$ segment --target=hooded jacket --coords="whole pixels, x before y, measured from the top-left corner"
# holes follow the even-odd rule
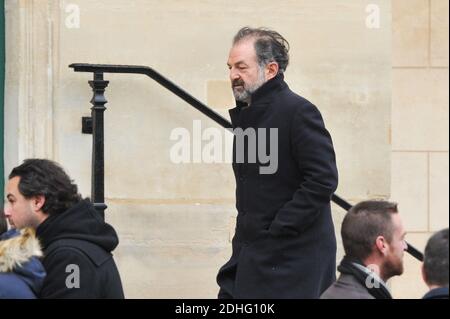
[[[30,228],[26,228],[20,231],[14,229],[5,233],[0,236],[0,299],[32,299],[36,298],[42,286],[45,275],[45,271],[43,266],[37,257],[42,255],[39,243],[34,234],[34,231]]]
[[[106,223],[89,201],[83,200],[61,214],[50,215],[37,229],[37,235],[42,244],[44,253],[43,263],[47,273],[40,296],[42,298],[124,298],[123,290],[119,273],[111,253],[118,246],[118,237],[112,226]]]

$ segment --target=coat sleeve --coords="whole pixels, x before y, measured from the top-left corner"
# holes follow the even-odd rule
[[[311,225],[323,208],[330,203],[331,196],[337,188],[338,178],[335,155],[331,137],[325,126],[321,115],[318,109],[312,104],[308,102],[299,107],[293,119],[291,130],[291,145],[292,153],[299,168],[302,179],[298,187],[291,200],[284,205],[277,213],[269,229],[270,233],[276,236],[281,236],[289,232],[299,233]]]
[[[89,259],[81,252],[75,249],[67,248],[56,251],[44,259],[44,266],[47,270],[47,274],[40,294],[40,298],[49,299],[60,299],[95,298],[95,267]]]

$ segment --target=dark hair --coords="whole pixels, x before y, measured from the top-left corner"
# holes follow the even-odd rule
[[[9,175],[9,180],[17,176],[20,177],[18,188],[21,194],[28,199],[34,196],[41,195],[45,197],[45,202],[42,211],[48,214],[58,214],[63,212],[68,209],[81,200],[81,196],[78,192],[77,185],[73,183],[69,177],[61,167],[55,162],[45,159],[27,159],[19,166],[15,167]]]
[[[287,67],[289,62],[289,44],[287,40],[277,32],[266,28],[256,28],[244,27],[238,31],[233,40],[233,45],[245,38],[255,38],[255,42],[254,44],[259,66],[264,66],[271,62],[277,62],[279,67],[278,73],[283,74]]]
[[[344,249],[347,256],[358,259],[362,261],[369,256],[372,252],[373,247],[378,236],[384,236],[389,243],[392,240],[394,228],[392,221],[391,214],[398,212],[396,203],[378,200],[362,201],[351,208],[344,218],[341,229],[341,233]]]
[[[449,227],[434,234],[428,241],[425,249],[424,256],[424,270],[426,279],[428,284],[433,285],[444,286],[448,287],[449,283]]]

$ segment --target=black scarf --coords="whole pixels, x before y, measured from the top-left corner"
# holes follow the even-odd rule
[[[385,284],[381,282],[375,277],[370,278],[370,280],[373,284],[372,288],[367,287],[366,281],[370,274],[365,272],[361,269],[354,265],[354,263],[358,264],[364,267],[366,266],[359,261],[345,256],[338,267],[338,271],[343,274],[347,274],[352,276],[365,287],[372,296],[376,299],[392,299],[390,292],[386,289]]]

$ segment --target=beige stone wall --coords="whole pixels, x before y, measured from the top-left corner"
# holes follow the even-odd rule
[[[60,161],[79,185],[84,196],[90,194],[91,136],[81,134],[81,116],[89,116],[92,93],[87,83],[90,75],[71,71],[67,66],[73,62],[147,65],[157,70],[226,117],[228,109],[233,103],[227,77],[226,59],[233,34],[243,25],[268,26],[281,32],[291,42],[291,62],[285,77],[292,89],[314,102],[320,109],[334,140],[340,174],[339,194],[353,203],[366,198],[392,198],[401,202],[409,230],[415,232],[409,240],[420,248],[429,232],[440,227],[448,211],[448,198],[443,195],[448,186],[448,139],[441,131],[448,128],[448,93],[444,75],[448,73],[448,53],[441,44],[446,38],[442,31],[445,20],[438,16],[444,11],[432,6],[436,12],[428,32],[423,32],[421,25],[412,30],[405,24],[423,21],[412,17],[396,19],[397,1],[393,6],[394,35],[391,42],[391,1],[348,0],[344,2],[323,0],[282,1],[276,4],[267,0],[236,1],[64,0],[6,0],[7,77],[5,107],[6,172],[26,157],[46,157]],[[107,220],[118,230],[120,244],[115,254],[128,298],[215,298],[218,288],[215,282],[217,270],[231,254],[230,242],[234,227],[234,177],[229,163],[174,164],[170,161],[171,133],[175,128],[185,128],[193,132],[193,120],[199,120],[203,129],[218,126],[155,83],[143,76],[108,74],[105,135]],[[408,33],[429,36],[425,41],[434,56],[408,49],[422,43],[404,36]],[[392,283],[398,297],[408,297],[408,281]],[[334,216],[338,233],[344,212],[334,205]],[[369,19],[375,13],[380,25],[374,28]],[[400,12],[414,12],[405,2]],[[416,93],[409,104],[407,92]],[[411,262],[407,274],[419,263]],[[408,72],[426,74],[422,76],[409,76]],[[423,104],[439,113],[427,112]],[[342,255],[342,247],[338,247],[338,261]],[[396,29],[405,28],[400,37]],[[408,59],[397,52],[406,52]]]
[[[423,251],[426,242],[432,233],[449,226],[449,142],[448,138],[449,124],[449,96],[448,92],[449,78],[448,42],[449,22],[449,0],[392,0],[392,26],[393,30],[392,47],[393,78],[392,87],[392,127],[391,198],[399,203],[408,233],[407,240]],[[419,263],[407,255],[405,262],[406,270],[404,276],[392,280],[392,287],[394,295],[401,298],[420,298],[428,288],[420,281],[416,279],[421,277]]]

